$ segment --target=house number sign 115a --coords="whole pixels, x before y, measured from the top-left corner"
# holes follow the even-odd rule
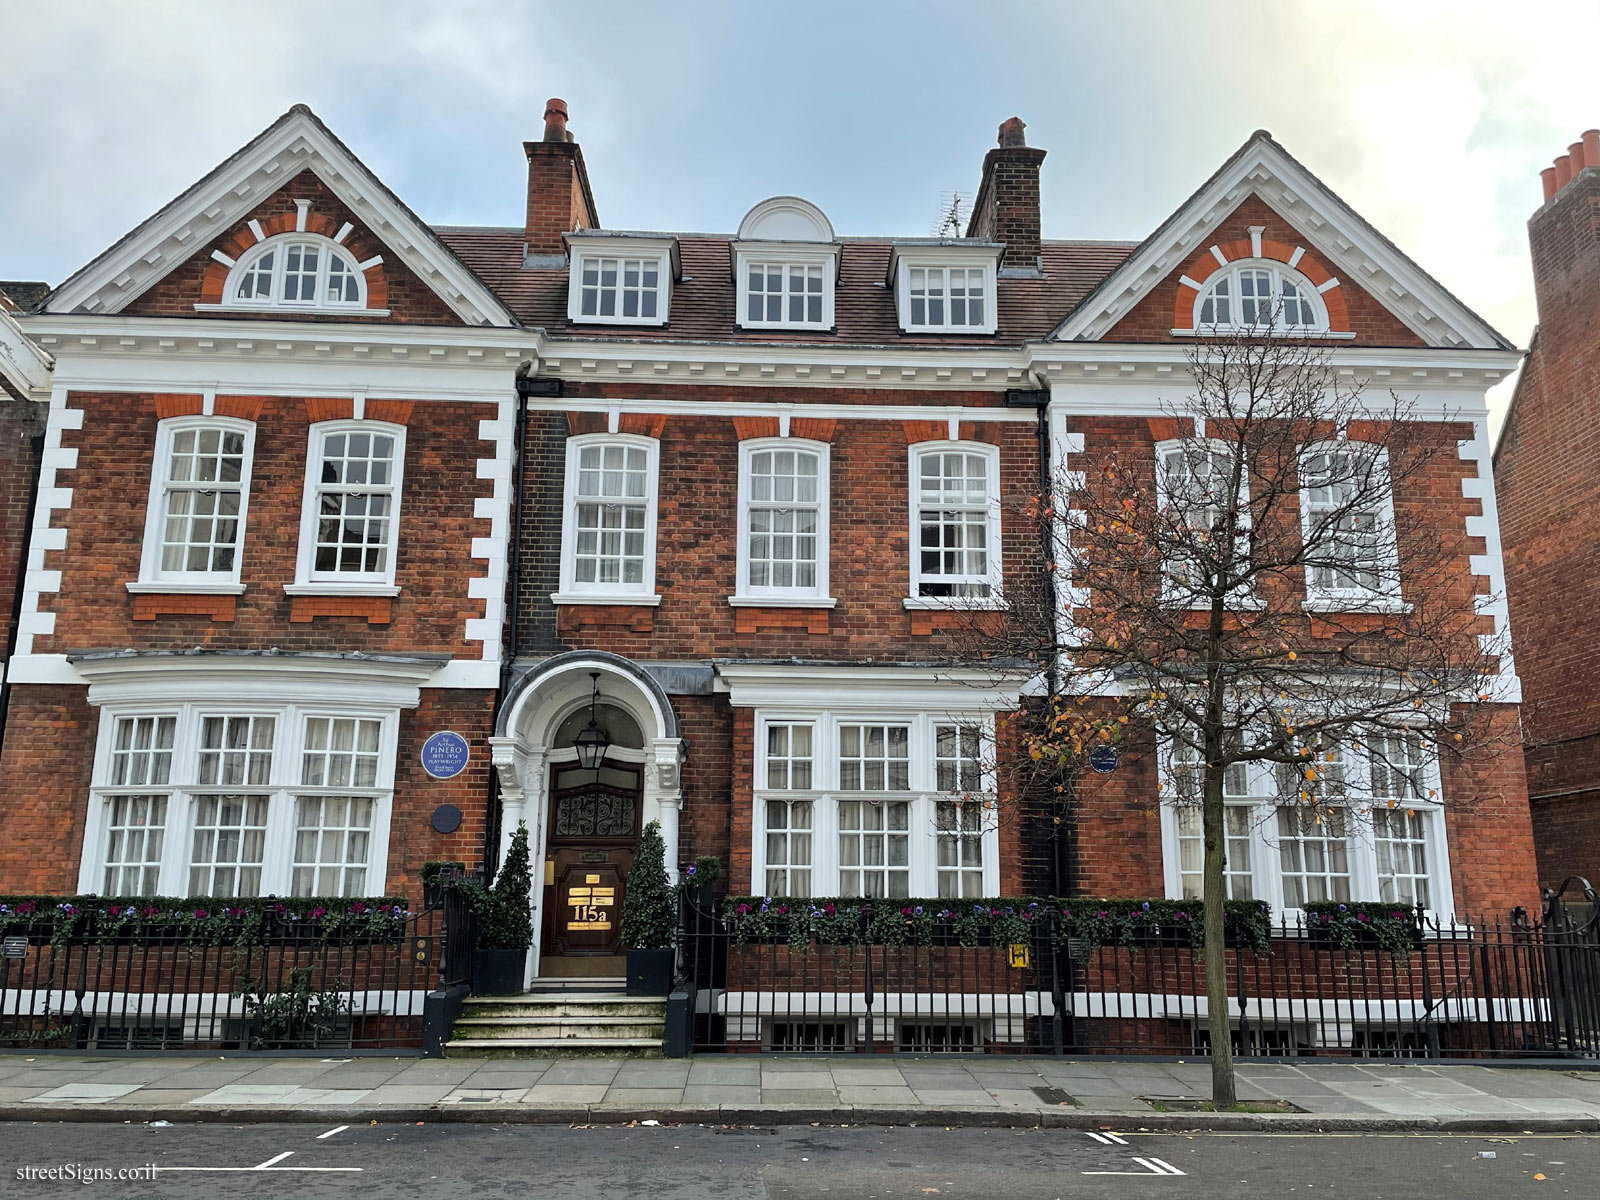
[[[615,906],[615,887],[597,886],[600,876],[595,874],[585,876],[585,884],[568,887],[569,918],[567,928],[573,931],[609,931],[612,926],[610,909]]]

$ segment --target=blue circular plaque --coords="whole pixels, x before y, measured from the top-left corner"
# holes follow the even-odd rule
[[[453,731],[440,731],[429,736],[424,743],[420,756],[422,765],[429,775],[439,779],[453,778],[464,770],[469,758],[469,744],[463,736]]]
[[[1106,745],[1096,747],[1091,750],[1088,761],[1093,772],[1105,774],[1113,772],[1116,768],[1119,760],[1118,753],[1115,747]]]

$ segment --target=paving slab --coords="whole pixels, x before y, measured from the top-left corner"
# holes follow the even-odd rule
[[[858,1085],[840,1084],[837,1089],[840,1101],[851,1106],[880,1104],[885,1105],[900,1105],[915,1104],[916,1097],[912,1089],[903,1085],[898,1086],[882,1085]]]
[[[970,1088],[926,1089],[917,1086],[913,1090],[918,1102],[931,1107],[998,1107],[998,1100],[988,1092],[979,1088]]]
[[[735,1105],[745,1107],[759,1105],[761,1098],[761,1088],[756,1084],[698,1084],[691,1082],[683,1091],[684,1103],[714,1103],[720,1105]]]
[[[789,1072],[775,1073],[763,1067],[759,1079],[762,1090],[833,1090],[834,1086],[833,1076],[826,1071],[810,1072]]]
[[[603,1091],[603,1099],[595,1102],[597,1107],[613,1107],[621,1105],[636,1106],[655,1106],[678,1105],[688,1099],[685,1089],[678,1087],[628,1087],[614,1086]]]
[[[576,1084],[541,1083],[529,1088],[521,1103],[526,1105],[543,1104],[572,1106],[598,1104],[604,1100],[608,1091],[608,1085],[604,1083]]]
[[[395,1084],[383,1084],[367,1093],[367,1100],[376,1105],[392,1104],[397,1105],[435,1104],[453,1090],[450,1084]]]

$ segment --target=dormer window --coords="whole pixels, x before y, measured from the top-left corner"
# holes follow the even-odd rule
[[[1251,329],[1281,332],[1316,332],[1326,328],[1326,321],[1314,287],[1303,277],[1275,263],[1249,260],[1230,264],[1214,274],[1200,291],[1195,308],[1194,329],[1205,331]]]
[[[299,233],[286,237],[267,239],[238,261],[230,273],[223,293],[226,304],[253,307],[277,306],[308,309],[364,307],[367,299],[363,269],[333,240]]]
[[[669,238],[652,238],[578,233],[567,236],[571,260],[568,313],[569,320],[580,323],[658,326],[667,323],[675,263],[675,242]]]
[[[831,224],[816,206],[796,197],[775,197],[755,206],[741,223],[733,249],[739,325],[743,328],[790,328],[827,330],[833,328],[834,285],[838,267],[838,252]]]
[[[992,334],[996,328],[996,282],[999,245],[976,240],[896,244],[891,255],[890,276],[894,287],[900,328],[905,333],[964,334]]]

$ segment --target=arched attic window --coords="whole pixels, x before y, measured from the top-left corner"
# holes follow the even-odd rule
[[[1317,332],[1327,330],[1326,314],[1317,291],[1305,277],[1271,260],[1241,260],[1222,267],[1205,282],[1195,303],[1194,328],[1198,330],[1271,330],[1279,332]]]
[[[258,244],[231,269],[223,292],[225,304],[266,307],[331,308],[360,308],[366,305],[366,285],[363,271],[350,255],[332,239],[301,232],[271,238]]]

